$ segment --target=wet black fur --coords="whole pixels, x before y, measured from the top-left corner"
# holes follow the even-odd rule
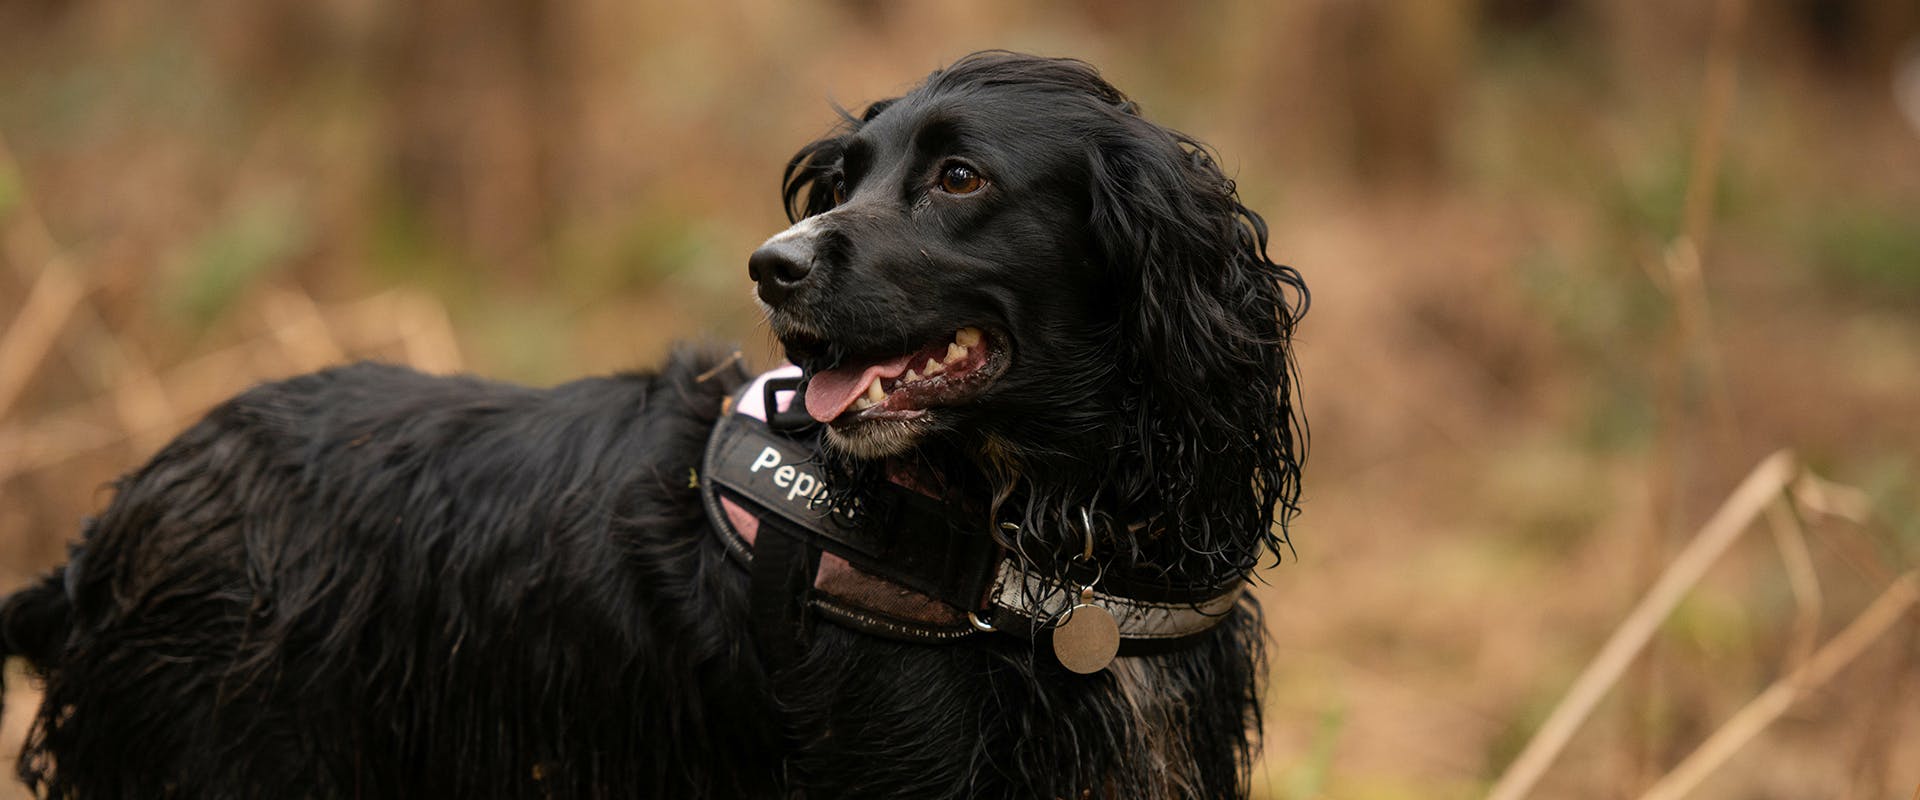
[[[721,398],[745,377],[689,350],[660,370],[535,389],[363,363],[258,387],[225,403],[126,478],[63,568],[0,606],[4,650],[31,660],[47,691],[19,772],[48,797],[1209,798],[1243,796],[1261,672],[1259,609],[1249,600],[1190,650],[1126,660],[1104,674],[1072,676],[1023,639],[996,635],[942,646],[890,642],[821,623],[798,664],[768,675],[747,626],[747,576],[709,531],[690,479]],[[1299,276],[1264,256],[1265,228],[1195,142],[1150,123],[1082,63],[989,53],[955,63],[891,108],[951,107],[993,155],[995,186],[1032,188],[1000,199],[992,218],[938,217],[947,245],[970,254],[969,276],[1003,282],[898,310],[947,326],[949,311],[993,312],[1018,340],[1015,366],[989,396],[925,444],[925,457],[1025,527],[1018,542],[1046,569],[1062,510],[1089,504],[1106,519],[1152,523],[1102,540],[1115,569],[1176,582],[1212,581],[1247,568],[1275,546],[1296,498],[1301,431],[1292,416],[1288,349]],[[884,103],[795,158],[785,190],[797,214],[826,211],[845,145],[888,113]],[[847,288],[848,308],[868,308],[871,327],[839,322],[821,301],[823,339],[792,349],[809,366],[916,333],[918,324],[885,319]],[[1030,278],[988,261],[998,252],[1028,253]],[[941,286],[902,262],[890,280]],[[840,241],[850,259],[874,241],[853,230]],[[864,480],[870,466],[840,463],[848,480]]]

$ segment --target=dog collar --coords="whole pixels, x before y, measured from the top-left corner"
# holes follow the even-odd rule
[[[796,400],[802,372],[788,365],[759,376],[726,400],[707,445],[701,471],[694,476],[713,527],[731,556],[752,574],[755,628],[772,655],[795,654],[806,629],[808,612],[866,634],[908,641],[947,642],[1001,633],[1050,643],[1071,670],[1095,672],[1116,654],[1131,655],[1177,648],[1214,627],[1232,611],[1244,590],[1244,579],[1227,586],[1174,592],[1162,587],[1114,590],[1093,575],[1045,575],[1004,549],[982,525],[928,495],[893,482],[854,509],[828,506],[825,477],[803,429],[813,424]]]

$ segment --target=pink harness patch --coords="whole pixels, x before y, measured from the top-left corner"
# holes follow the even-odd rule
[[[963,613],[935,599],[866,572],[836,554],[822,552],[813,582],[815,588],[831,596],[858,602],[872,602],[884,598],[887,607],[893,612],[907,612],[927,622],[943,625],[955,625],[964,621]],[[764,387],[768,380],[799,378],[803,371],[795,365],[785,365],[757,377],[735,406],[734,412],[763,421],[768,419]],[[751,546],[756,542],[760,526],[758,517],[728,498],[720,497],[719,502],[734,530]],[[788,411],[798,395],[795,391],[775,392],[776,410],[781,413]]]

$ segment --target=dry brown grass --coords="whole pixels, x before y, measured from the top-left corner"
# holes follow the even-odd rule
[[[1739,749],[1782,715],[1793,701],[1827,683],[1914,607],[1920,572],[1909,571],[1895,579],[1865,611],[1817,652],[1807,654],[1816,632],[1820,602],[1816,579],[1798,527],[1794,510],[1784,504],[1789,488],[1806,481],[1792,455],[1781,451],[1761,462],[1679,553],[1607,641],[1490,792],[1490,800],[1516,800],[1527,796],[1607,691],[1612,688],[1687,594],[1739,536],[1765,513],[1776,509],[1776,530],[1784,531],[1781,549],[1793,578],[1798,605],[1796,644],[1786,665],[1787,673],[1727,721],[1642,796],[1647,800],[1671,800],[1686,796]]]

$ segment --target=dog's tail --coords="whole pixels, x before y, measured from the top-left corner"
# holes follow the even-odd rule
[[[43,672],[55,667],[66,644],[73,624],[73,615],[67,577],[76,565],[72,563],[55,569],[42,580],[5,598],[0,604],[0,665],[5,657],[19,656],[28,660],[36,670]],[[4,698],[4,673],[0,670],[0,701]]]

